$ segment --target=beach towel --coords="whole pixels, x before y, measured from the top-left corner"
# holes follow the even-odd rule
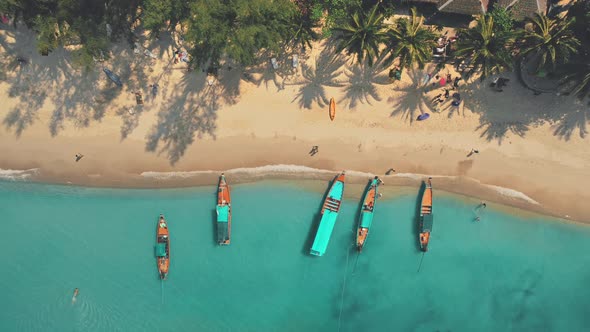
[[[428,119],[429,117],[429,113],[426,113],[419,115],[417,118],[418,121],[422,121]]]

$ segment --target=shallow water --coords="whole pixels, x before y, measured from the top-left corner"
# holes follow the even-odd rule
[[[262,182],[232,187],[233,219],[231,247],[218,247],[215,242],[214,223],[215,187],[168,190],[112,190],[0,181],[0,209],[4,226],[1,285],[4,300],[0,302],[0,331],[338,331],[375,331],[586,331],[590,323],[586,285],[590,277],[590,227],[543,218],[509,215],[492,207],[479,211],[481,222],[474,222],[474,205],[458,196],[435,192],[435,218],[430,249],[417,273],[420,260],[415,231],[417,192],[402,189],[396,197],[378,201],[373,226],[363,253],[358,258],[352,247],[359,201],[346,199],[325,257],[308,256],[314,221],[324,193],[278,182]],[[155,229],[158,213],[165,213],[171,232],[171,269],[168,281],[161,283],[157,275],[154,254]],[[81,288],[77,301],[72,303],[72,294],[75,287]]]

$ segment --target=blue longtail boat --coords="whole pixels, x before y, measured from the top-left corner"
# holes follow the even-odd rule
[[[335,178],[324,201],[321,212],[321,218],[310,253],[317,256],[322,256],[325,252],[329,242],[341,205],[343,195],[344,187],[345,172],[344,171]]]

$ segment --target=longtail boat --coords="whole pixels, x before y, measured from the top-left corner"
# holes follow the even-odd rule
[[[364,245],[366,241],[373,219],[375,205],[377,197],[377,189],[381,182],[381,181],[376,175],[373,180],[371,180],[370,184],[365,192],[362,206],[359,218],[359,222],[358,226],[356,243],[358,252],[361,252]]]
[[[219,245],[230,245],[231,229],[231,205],[230,188],[226,181],[224,174],[222,173],[219,179],[218,190],[218,194],[216,210],[217,216],[217,240]]]
[[[428,246],[431,232],[433,224],[432,203],[432,191],[431,178],[429,178],[426,183],[426,186],[422,196],[422,199],[420,211],[420,225],[419,223],[420,231],[419,238],[421,250],[425,252],[428,251]]]
[[[155,246],[157,263],[157,267],[160,275],[160,279],[165,280],[168,274],[170,262],[170,244],[169,233],[166,220],[163,215],[160,215],[157,226],[156,248]]]
[[[312,247],[310,251],[311,255],[322,256],[325,252],[328,244],[340,209],[344,189],[345,171],[336,176],[329,190],[321,210],[321,218]]]

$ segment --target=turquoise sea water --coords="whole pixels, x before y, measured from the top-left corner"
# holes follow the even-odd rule
[[[588,289],[590,278],[590,227],[539,218],[512,216],[495,209],[491,203],[481,215],[481,223],[473,222],[473,205],[460,198],[435,191],[435,220],[430,248],[418,273],[420,259],[415,232],[416,191],[403,189],[395,198],[378,200],[373,226],[363,253],[357,258],[352,247],[359,201],[346,199],[325,256],[309,257],[310,232],[324,193],[276,182],[263,182],[232,187],[233,209],[232,245],[220,248],[215,244],[214,221],[215,187],[168,190],[110,190],[10,182],[0,182],[0,206],[2,225],[0,331],[338,331],[374,331],[587,331],[590,324]],[[168,281],[159,282],[154,255],[155,230],[158,213],[166,214],[171,233],[171,268]],[[72,291],[77,287],[81,290],[76,303],[71,303]]]

